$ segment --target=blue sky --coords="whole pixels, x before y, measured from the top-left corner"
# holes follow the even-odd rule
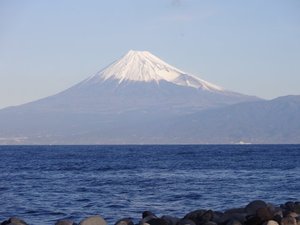
[[[253,0],[249,1],[233,0],[119,0],[88,0],[84,1],[68,0],[0,0],[0,108],[19,104],[55,94],[92,75],[123,55],[129,50],[147,50],[180,69],[197,75],[201,78],[230,90],[270,99],[283,95],[300,94],[300,0]]]

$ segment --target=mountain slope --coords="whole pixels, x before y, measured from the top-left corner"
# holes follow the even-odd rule
[[[45,113],[41,115],[28,113],[23,114],[19,114],[13,124],[10,124],[10,113],[7,112],[6,118],[1,112],[0,123],[2,127],[10,128],[5,130],[0,130],[0,143],[5,144],[16,144],[20,143],[25,144],[75,144],[227,144],[240,143],[275,144],[300,143],[300,96],[287,96],[268,101],[261,101],[241,103],[224,107],[200,111],[196,113],[183,115],[170,114],[163,111],[142,112],[138,110],[113,115],[111,114],[87,113]]]
[[[176,119],[168,129],[171,131],[170,135],[177,138],[177,142],[196,143],[237,143],[241,142],[250,143],[300,143],[300,96],[286,96],[267,101],[263,101],[242,103],[213,110],[205,110],[191,115]]]
[[[117,113],[140,109],[141,110],[168,110],[172,113],[188,113],[202,109],[221,106],[240,102],[257,100],[257,98],[252,96],[248,96],[224,90],[219,87],[192,75],[189,75],[182,71],[164,62],[149,52],[129,51],[126,55],[109,66],[99,72],[76,85],[58,94],[27,104],[20,106],[14,108],[17,110],[23,110],[33,112],[69,112],[78,113],[82,112]],[[11,108],[11,112],[15,110]]]
[[[166,63],[148,52],[129,51],[126,55],[89,78],[58,94],[26,104],[0,110],[0,143],[15,144],[19,143],[38,144],[62,144],[83,143],[87,144],[120,143],[159,143],[164,141],[172,143],[176,141],[173,137],[169,138],[161,131],[173,133],[167,129],[181,118],[203,110],[216,108],[243,102],[260,100],[258,98],[228,91],[222,88],[180,70]]]

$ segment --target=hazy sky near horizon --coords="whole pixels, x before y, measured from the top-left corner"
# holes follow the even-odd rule
[[[300,0],[254,0],[250,1],[230,0],[226,1],[222,0],[211,1],[195,0],[91,0],[84,1],[70,0],[23,0],[0,0],[0,108],[31,101],[57,93],[92,75],[123,55],[129,50],[147,50],[175,67],[230,90],[269,99],[284,95],[300,94]]]

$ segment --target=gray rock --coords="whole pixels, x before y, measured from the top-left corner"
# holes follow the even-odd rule
[[[282,218],[281,223],[281,225],[297,225],[297,222],[295,218],[289,216],[287,217]]]
[[[263,222],[260,218],[256,216],[250,215],[251,216],[247,216],[246,219],[245,223],[243,224],[248,225],[261,225]]]
[[[179,220],[179,218],[171,216],[165,215],[160,218],[165,219],[163,220],[167,221],[168,225],[176,225]]]
[[[156,216],[153,212],[149,211],[144,211],[142,214],[142,218],[145,218],[151,216],[156,217]]]
[[[272,220],[273,219],[273,215],[268,207],[264,207],[257,209],[256,214],[256,215],[260,220],[265,222],[266,221]]]
[[[220,219],[224,216],[224,213],[223,212],[215,211],[214,210],[213,215],[212,221],[216,223],[219,223]]]
[[[21,219],[20,219],[16,217],[12,217],[10,218],[6,221],[2,222],[1,225],[3,224],[4,225],[28,225],[26,222]]]
[[[224,213],[221,217],[216,220],[214,220],[218,223],[222,223],[222,224],[227,222],[230,221],[234,220],[239,221],[243,224],[245,222],[246,218],[246,214],[244,213]]]
[[[282,221],[283,216],[277,215],[278,214],[274,215],[273,219],[271,219],[275,221],[279,224],[281,224],[281,219]]]
[[[114,224],[117,225],[134,225],[134,224],[131,218],[124,218],[119,220]]]
[[[149,220],[146,222],[150,225],[168,225],[168,222],[166,220],[159,218],[153,218]]]
[[[294,218],[298,218],[299,216],[299,214],[295,212],[290,212],[290,214],[289,212],[287,216],[293,217]]]
[[[91,216],[83,220],[78,224],[80,225],[107,225],[107,223],[101,216],[95,215],[97,216]]]
[[[212,221],[209,221],[203,224],[204,225],[218,225],[218,224]]]
[[[283,205],[281,205],[281,208],[284,209],[289,212],[294,212],[300,214],[300,202],[287,202]]]
[[[193,220],[187,219],[182,219],[178,221],[177,224],[178,225],[196,225],[196,224]]]
[[[300,202],[295,202],[294,206],[294,210],[292,210],[298,214],[300,214]]]
[[[272,213],[273,215],[274,216],[279,215],[277,216],[283,217],[283,212],[281,208],[279,207],[271,207],[273,208],[268,207]]]
[[[273,220],[268,220],[270,221],[266,221],[263,225],[279,225],[278,222],[277,222]]]
[[[227,222],[226,225],[242,225],[242,223],[238,220],[231,220]]]
[[[213,220],[213,216],[214,214],[212,210],[210,210],[206,211],[201,217],[201,220],[199,222],[202,224],[204,224],[212,220]]]
[[[77,223],[72,222],[74,221],[68,220],[59,220],[54,224],[57,225],[74,225]]]
[[[251,202],[245,207],[246,214],[247,213],[249,215],[255,215],[257,210],[257,209],[265,207],[267,207],[267,205],[264,201],[260,200],[256,200]]]
[[[184,219],[193,219],[191,220],[198,218],[199,218],[208,210],[200,209],[198,210],[196,210],[189,213],[184,216]]]
[[[196,225],[200,224],[203,224],[207,222],[212,220],[213,218],[213,211],[211,210],[197,210],[192,212],[191,212],[186,215],[185,215],[184,219],[189,219],[194,221]]]
[[[156,219],[157,217],[153,214],[154,215],[149,215],[145,217],[144,217],[143,218],[139,223],[139,225],[142,225],[149,224],[148,221],[150,221],[152,219]],[[143,217],[144,215],[144,214],[143,212]]]
[[[229,209],[224,212],[226,214],[230,214],[237,213],[241,214],[245,213],[245,208],[231,208],[233,209]]]

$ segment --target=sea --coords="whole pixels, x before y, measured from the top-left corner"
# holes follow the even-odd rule
[[[272,204],[279,205],[288,201],[300,201],[300,145],[183,145],[89,146],[0,146],[0,223],[12,216],[16,216],[33,225],[54,225],[58,219],[70,219],[78,223],[83,219],[92,215],[101,215],[111,225],[121,218],[130,217],[137,223],[141,217],[143,211],[151,211],[159,216],[168,215],[182,217],[187,213],[197,209],[210,209],[223,211],[231,208],[244,206],[253,200],[260,199]]]

